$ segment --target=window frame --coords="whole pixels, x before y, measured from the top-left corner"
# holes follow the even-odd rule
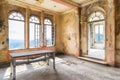
[[[104,21],[105,20],[105,16],[103,12],[100,11],[96,11],[90,14],[88,19],[88,21],[90,24],[91,22],[99,22],[99,21]],[[92,21],[90,20],[92,18],[98,17],[99,19],[98,20],[92,20]],[[96,15],[96,13],[101,13],[101,15],[98,16],[98,15]],[[100,18],[100,16],[103,16],[103,19]],[[95,14],[95,15],[94,14]],[[94,16],[93,16],[94,15]]]
[[[89,17],[88,17],[88,23],[92,23],[92,24],[95,24],[93,25],[94,31],[93,32],[94,32],[94,36],[95,36],[95,25],[101,25],[102,24],[104,28],[105,31],[105,26],[104,23],[102,24],[102,22],[104,22],[105,21],[105,16],[103,12],[100,11],[95,11],[89,15]],[[99,17],[99,19],[98,20],[93,20],[92,21],[90,20],[92,17]],[[94,43],[104,43],[104,41],[103,42],[96,42],[94,38]],[[98,15],[96,15],[96,13],[100,13],[101,15],[98,16]],[[100,16],[103,16],[103,19],[100,18]],[[102,33],[105,35],[105,32]],[[95,15],[94,14],[95,14]],[[94,15],[94,16],[93,15]],[[104,38],[105,38],[105,37]]]
[[[26,45],[25,46],[26,42],[25,42],[25,18],[24,15],[20,11],[12,11],[9,13],[9,16],[8,16],[8,22],[9,22],[9,20],[13,20],[13,21],[20,21],[20,22],[24,22],[24,40],[23,41],[24,41],[24,48],[21,48],[21,49],[10,49],[10,46],[9,46],[9,50],[23,50],[23,49],[26,49]],[[17,13],[17,17],[19,13],[22,16],[23,20],[14,19],[9,17],[10,17],[12,14]],[[9,35],[9,30],[8,30],[8,35]],[[11,27],[9,26],[9,27]],[[9,24],[8,24],[9,25]],[[8,37],[9,37],[9,36]]]
[[[11,10],[9,11],[9,15],[10,15],[15,12],[19,13],[23,16],[24,20],[23,23],[24,21],[24,48],[22,49],[11,49],[13,50],[9,49],[10,52],[25,50],[25,51],[28,50],[32,50],[45,49],[43,48],[47,49],[49,48],[52,49],[55,45],[55,28],[54,24],[56,24],[52,22],[54,22],[54,16],[49,14],[46,15],[45,13],[38,14],[38,12],[34,13],[30,12],[30,14],[26,13],[28,12],[23,12],[16,10]],[[40,42],[41,46],[39,47],[30,48],[30,42],[29,44],[30,40],[29,34],[30,36],[29,29],[30,25],[29,24],[29,20],[32,15],[33,17],[33,15],[38,17],[40,21],[40,24],[39,22],[41,29],[41,44]],[[51,28],[52,32],[52,45],[47,45],[46,47],[45,42],[44,35],[45,33],[44,28],[45,24],[44,26],[44,20],[46,17],[50,20],[52,24],[51,23],[52,30]],[[53,36],[53,32],[54,30],[54,34]],[[9,16],[8,19],[9,21]],[[22,20],[17,20],[20,21]]]
[[[44,29],[44,46],[49,47],[55,46],[55,26],[53,26],[53,21],[49,18],[44,18],[43,23],[44,27],[43,25]],[[45,27],[46,25],[51,26],[51,33],[52,41],[52,45],[47,45],[46,36],[46,30],[45,32],[46,28]],[[45,24],[45,22],[44,22],[46,19],[50,21],[52,23],[50,24]]]
[[[103,35],[105,35],[104,28],[104,24],[100,23],[96,23],[93,27],[94,27],[94,35],[96,39],[96,35],[95,30],[96,24],[98,27],[98,41],[96,42],[95,38],[94,41],[96,43],[104,43],[104,41],[101,42],[100,39],[100,28],[101,26],[99,25],[103,25]],[[103,39],[104,39],[104,38],[103,37]]]
[[[29,18],[29,35],[28,33],[29,37],[29,42],[28,40],[29,47],[28,45],[29,49],[38,48],[43,47],[41,46],[42,44],[42,31],[41,33],[42,29],[42,28],[40,24],[41,24],[41,21],[39,17],[35,15],[31,15]],[[34,41],[34,47],[30,47],[30,23],[34,24],[34,31],[35,31],[36,28],[35,29],[35,25],[40,27],[39,30],[39,36],[40,38],[39,37],[40,41],[40,45],[39,46],[37,45],[36,47],[36,43],[35,40]],[[38,19],[39,22],[36,22],[32,21],[34,22],[30,21],[30,20],[33,16],[35,20],[35,18]],[[35,35],[35,34],[34,33],[34,39],[35,39]],[[38,28],[38,27],[37,26],[37,28]],[[35,32],[34,32],[35,33],[37,32]],[[37,42],[38,42],[38,41],[37,40]]]

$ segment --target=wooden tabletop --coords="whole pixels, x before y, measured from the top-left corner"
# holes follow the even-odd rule
[[[10,53],[10,56],[13,58],[23,57],[28,56],[36,55],[49,53],[54,53],[56,51],[52,50],[35,50],[37,51],[32,51],[20,52]]]

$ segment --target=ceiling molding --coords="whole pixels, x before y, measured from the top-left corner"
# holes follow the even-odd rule
[[[65,1],[67,0],[53,0],[53,1],[61,4],[69,7],[72,8],[77,7],[75,5],[71,4],[68,2],[67,1],[69,0]]]
[[[81,3],[81,7],[83,7],[90,4],[97,2],[99,0],[89,0],[87,1],[83,1],[85,2]]]
[[[91,4],[98,1],[99,0],[86,0],[80,3],[70,0],[52,0],[59,3],[60,3],[69,7],[70,7],[70,5],[74,6],[75,7],[83,7],[87,5]]]
[[[17,0],[7,0],[9,4],[15,5],[18,6],[25,8],[27,8],[37,11],[43,12],[44,11],[50,14],[58,14],[60,12],[57,12],[43,8],[42,8],[38,6],[27,3]]]
[[[75,2],[71,0],[64,0],[65,3],[66,2],[77,7],[81,7],[81,5],[80,4]],[[63,0],[62,0],[62,1],[63,1]]]

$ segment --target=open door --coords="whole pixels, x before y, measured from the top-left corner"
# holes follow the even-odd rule
[[[103,14],[100,12],[96,12],[94,13],[89,17],[93,16],[92,17],[92,20],[88,20],[90,21],[88,24],[88,52],[87,56],[99,59],[105,60],[105,23]]]

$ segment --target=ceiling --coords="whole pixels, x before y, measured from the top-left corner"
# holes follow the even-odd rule
[[[46,9],[57,12],[63,12],[73,8],[82,4],[83,3],[90,1],[94,1],[92,0],[14,0],[16,1],[26,3],[32,5],[38,6],[38,7]]]
[[[69,0],[79,4],[83,4],[94,0]]]

